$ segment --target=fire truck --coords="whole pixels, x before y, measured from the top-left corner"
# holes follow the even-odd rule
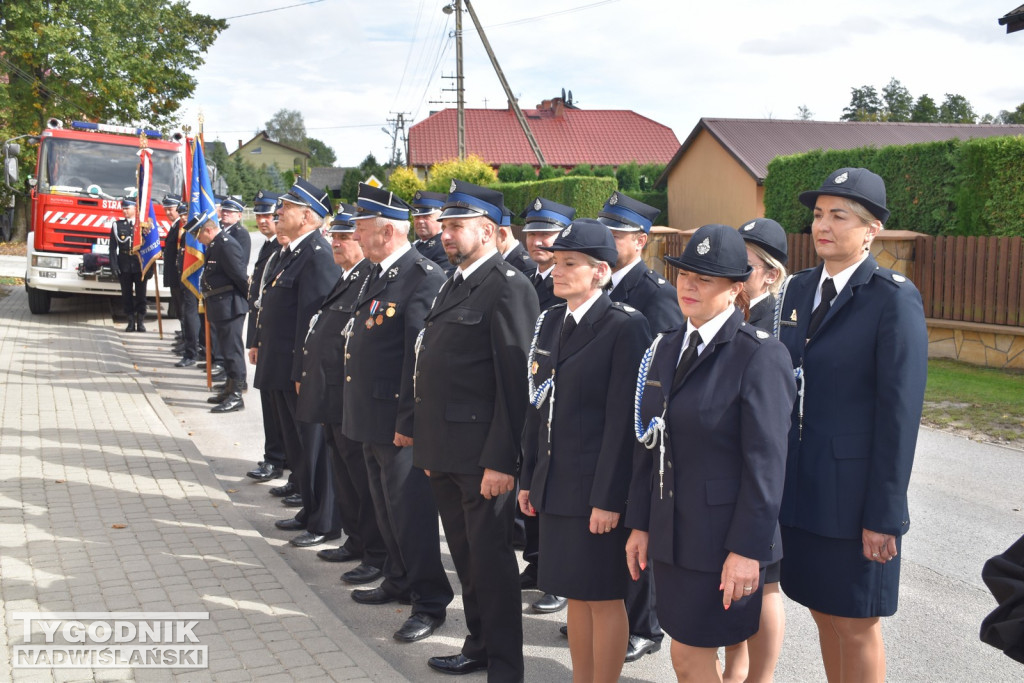
[[[25,284],[31,313],[49,313],[51,298],[82,294],[121,295],[118,281],[102,258],[87,258],[86,254],[107,255],[113,222],[123,217],[119,199],[136,189],[140,135],[145,135],[147,147],[153,151],[152,196],[162,244],[170,223],[160,201],[168,193],[181,195],[185,176],[183,142],[180,133],[165,141],[158,131],[76,121],[66,130],[60,121],[52,118],[40,136],[36,175],[28,180],[31,188]],[[161,297],[169,298],[170,292],[162,285],[163,260],[157,260],[155,278]],[[140,220],[146,208],[139,207]]]

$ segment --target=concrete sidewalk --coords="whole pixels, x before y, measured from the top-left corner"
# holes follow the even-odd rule
[[[120,332],[112,325],[108,298],[58,300],[50,316],[30,316],[23,288],[0,288],[0,365],[7,371],[0,392],[0,605],[4,627],[0,632],[0,680],[336,680],[395,681],[404,679],[339,621],[237,510],[206,461],[144,375],[136,370]],[[11,649],[26,642],[16,612],[207,612],[210,617],[195,628],[200,644],[207,646],[209,669],[12,669]],[[38,631],[29,642],[43,642]]]

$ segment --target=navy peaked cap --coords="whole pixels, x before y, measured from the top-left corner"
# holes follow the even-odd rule
[[[598,220],[613,230],[637,232],[641,230],[645,233],[649,233],[654,221],[660,213],[660,209],[646,204],[621,193],[616,190],[605,204],[598,216]]]
[[[752,268],[748,263],[745,243],[737,230],[727,225],[709,224],[699,228],[690,239],[680,257],[676,258],[665,256],[666,262],[684,271],[743,282],[749,278]]]
[[[549,199],[538,197],[522,212],[521,217],[525,219],[524,232],[560,230],[570,224],[575,216],[576,210],[572,207],[561,204]]]
[[[545,250],[553,252],[562,251],[575,251],[591,256],[614,266],[618,258],[618,253],[613,236],[605,225],[594,219],[581,218],[574,221],[560,232],[550,247],[540,247]]]
[[[860,203],[876,218],[883,223],[888,219],[890,213],[886,206],[886,189],[883,179],[878,175],[865,168],[842,168],[831,173],[818,190],[801,192],[798,200],[812,210],[819,195],[826,195],[847,198]]]

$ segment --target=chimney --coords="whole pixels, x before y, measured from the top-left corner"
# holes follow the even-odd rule
[[[239,139],[238,142],[238,149],[240,149],[241,148],[243,143],[241,139]]]

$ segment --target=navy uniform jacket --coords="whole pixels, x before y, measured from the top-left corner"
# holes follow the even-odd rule
[[[530,341],[539,310],[534,290],[527,278],[495,252],[455,290],[449,278],[426,317],[425,330],[416,363],[415,398],[416,407],[414,465],[427,470],[479,475],[485,467],[512,475],[517,473],[521,455],[521,441],[526,415],[527,376],[524,371]]]
[[[141,274],[142,270],[138,255],[132,252],[132,241],[134,230],[132,223],[124,219],[114,221],[111,228],[111,235],[109,243],[109,256],[112,267],[116,265],[123,274]]]
[[[536,272],[537,264],[529,257],[527,249],[519,242],[514,249],[504,258],[506,262],[512,265],[524,274],[529,275]]]
[[[553,291],[553,280],[550,273],[539,283],[536,282],[537,271],[535,267],[533,271],[527,274],[534,286],[538,298],[538,302],[541,312],[549,309],[557,304],[564,303],[565,300],[555,295]]]
[[[671,392],[686,327],[662,337],[648,372],[641,409],[641,423],[645,429],[653,417],[664,413],[667,434],[663,493],[659,486],[659,448],[636,447],[626,526],[650,532],[648,553],[652,559],[701,572],[720,572],[729,551],[756,560],[763,566],[782,558],[778,513],[783,489],[789,416],[796,389],[786,349],[766,332],[743,322],[743,313],[737,308],[691,367],[682,384]]]
[[[224,231],[239,243],[242,248],[244,256],[244,260],[247,270],[251,251],[251,237],[248,231],[244,226],[241,220],[229,226],[224,227]]]
[[[396,432],[412,438],[414,419],[413,374],[416,339],[432,303],[446,277],[438,265],[410,248],[359,295],[354,315],[352,334],[348,341],[344,398],[343,434],[352,440],[363,443],[392,443]]]
[[[453,272],[456,266],[451,263],[443,246],[440,232],[426,240],[414,240],[413,245],[418,252],[440,266],[445,273],[450,274]]]
[[[240,245],[222,230],[206,248],[205,261],[201,282],[207,316],[213,322],[229,320],[246,314],[247,309],[245,296],[247,285],[245,262]]]
[[[274,274],[268,277],[262,296],[257,333],[258,355],[254,382],[256,387],[263,390],[294,391],[294,382],[301,378],[301,351],[310,320],[339,277],[341,270],[334,262],[331,248],[318,230],[314,230],[298,244],[297,249],[274,264]]]
[[[354,309],[356,298],[363,280],[369,274],[371,265],[367,259],[363,259],[345,276],[340,277],[334,288],[327,296],[314,316],[315,322],[309,329],[302,352],[301,388],[296,406],[296,418],[309,423],[342,423],[342,415],[344,379],[344,342],[343,331]]]
[[[805,343],[815,293],[824,264],[796,274],[789,282],[781,308],[780,339],[790,351],[794,368],[802,366],[805,384],[802,438],[799,426],[799,405],[794,410],[780,523],[827,537],[859,540],[863,529],[899,536],[909,529],[907,493],[922,410],[927,366],[927,333],[921,298],[916,288],[902,275],[881,267],[868,255],[839,294],[813,339]]]
[[[685,321],[679,306],[675,288],[662,276],[650,269],[641,261],[634,266],[610,293],[611,300],[628,304],[643,313],[655,334],[680,327]]]
[[[280,252],[281,246],[275,237],[262,244],[249,280],[247,299],[249,306],[249,318],[247,322],[245,342],[245,348],[256,348],[257,338],[258,311],[256,307],[256,302],[261,294],[261,285],[264,272],[272,256]]]
[[[181,282],[180,277],[181,273],[177,265],[178,257],[180,234],[180,229],[186,220],[180,217],[171,224],[165,237],[163,251],[164,268],[163,269],[163,285],[170,288],[181,287]]]
[[[766,297],[750,308],[748,320],[749,324],[771,333],[773,325],[773,319],[776,301],[776,297],[769,293]]]
[[[565,349],[559,350],[559,338],[566,311],[566,305],[557,305],[548,311],[538,335],[534,364],[529,370],[536,385],[555,375],[554,414],[550,444],[547,426],[551,393],[539,408],[529,407],[524,452],[521,488],[529,491],[531,504],[540,512],[570,516],[589,516],[593,507],[621,513],[626,509],[634,440],[632,408],[639,362],[651,339],[647,320],[633,308],[610,300],[603,292],[570,336]]]

